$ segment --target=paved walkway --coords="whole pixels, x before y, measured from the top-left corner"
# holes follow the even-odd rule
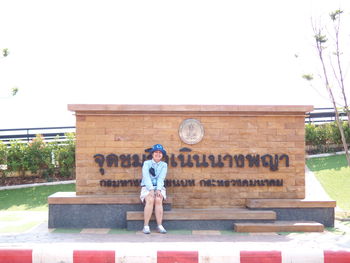
[[[45,221],[26,232],[18,233],[4,233],[0,234],[0,247],[27,247],[31,245],[52,244],[60,244],[64,243],[73,244],[79,244],[83,246],[101,246],[101,244],[129,243],[134,243],[155,242],[164,244],[176,242],[185,243],[203,243],[212,242],[229,243],[234,242],[235,246],[239,246],[246,249],[252,246],[267,249],[274,249],[286,247],[292,247],[296,248],[301,246],[310,248],[339,249],[350,248],[350,227],[336,221],[336,228],[328,229],[322,233],[262,233],[258,234],[250,233],[236,233],[232,231],[169,231],[165,235],[153,232],[149,235],[145,235],[140,232],[129,231],[121,229],[76,229],[72,230],[66,229],[59,229],[49,230]]]

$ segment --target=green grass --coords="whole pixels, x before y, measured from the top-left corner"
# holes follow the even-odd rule
[[[31,222],[26,222],[22,224],[21,223],[14,225],[2,227],[0,227],[0,233],[20,233],[28,231],[42,222],[40,221],[29,221]]]
[[[57,192],[68,192],[75,191],[75,184],[63,184],[61,185],[43,186],[24,188],[20,189],[2,190],[0,192],[0,211],[48,211],[48,203],[47,198],[48,196]]]
[[[17,221],[22,219],[22,216],[21,215],[7,214],[0,214],[0,221],[3,222],[10,222]]]
[[[348,167],[345,155],[338,155],[334,156],[324,157],[318,158],[314,158],[307,160],[307,165],[314,173],[317,178],[327,193],[332,199],[337,201],[337,206],[344,210],[350,210],[350,171],[350,167]]]
[[[222,230],[220,231],[221,235],[241,235],[245,236],[250,234],[247,232],[236,232],[232,230]]]
[[[325,228],[326,230],[327,231],[337,235],[344,235],[347,233],[342,230],[338,228],[334,227],[327,227]]]
[[[133,234],[137,233],[135,231],[131,231],[126,229],[112,229],[107,233],[110,234]]]
[[[70,234],[79,233],[83,230],[81,228],[77,229],[79,228],[58,228],[54,230],[53,229],[52,233],[63,233]]]
[[[0,211],[0,234],[9,233],[21,233],[26,232],[39,225],[45,221],[45,217],[41,217],[42,213],[35,213],[35,212],[31,214],[16,211]]]

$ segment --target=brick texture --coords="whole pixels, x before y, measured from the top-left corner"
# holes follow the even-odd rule
[[[146,149],[157,143],[161,143],[166,149],[169,157],[169,166],[167,178],[173,182],[172,186],[167,187],[167,193],[174,197],[174,207],[184,208],[229,207],[244,206],[246,198],[304,198],[305,193],[304,148],[304,115],[307,107],[288,110],[271,107],[261,113],[259,106],[248,111],[241,110],[237,111],[230,110],[226,112],[224,107],[220,107],[216,112],[212,105],[208,111],[192,111],[190,106],[186,112],[156,110],[151,112],[143,111],[141,107],[134,107],[132,112],[126,112],[121,109],[108,111],[108,107],[102,111],[71,105],[71,110],[75,109],[77,117],[77,148],[76,152],[77,166],[77,185],[76,190],[78,195],[91,194],[115,194],[138,193],[141,187],[131,185],[131,181],[141,179],[141,167],[128,166],[127,156],[138,155],[141,161]],[[181,141],[179,134],[179,128],[182,122],[189,118],[199,120],[204,128],[204,138],[198,143],[191,146]],[[269,166],[264,166],[261,156],[271,154],[273,164],[278,158],[278,168],[272,171]],[[110,153],[119,156],[117,168],[114,164],[109,168],[106,158]],[[181,167],[180,153],[183,154],[186,162],[190,154],[193,167]],[[204,154],[209,167],[196,167],[195,155],[201,160]],[[259,156],[259,166],[253,164],[249,166],[248,155],[255,157]],[[283,186],[266,185],[267,180],[283,180]],[[220,157],[224,167],[211,167],[211,160],[217,162]],[[105,161],[99,163],[93,158],[97,154],[104,155]],[[183,184],[189,180],[195,180],[195,186],[181,185],[181,179]],[[116,186],[124,180],[131,180],[126,186]],[[101,180],[110,181],[110,186],[101,186]],[[170,158],[173,154],[177,167],[171,165]],[[190,148],[191,152],[179,152],[184,147]],[[266,156],[265,163],[269,163],[271,158]],[[257,185],[258,180],[262,183],[265,179],[265,185]],[[288,156],[289,164],[284,156]],[[100,169],[104,171],[103,176]]]

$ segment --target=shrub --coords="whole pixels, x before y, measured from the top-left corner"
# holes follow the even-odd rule
[[[5,164],[6,164],[7,154],[7,147],[0,139],[0,165]]]
[[[72,175],[73,172],[75,167],[75,137],[73,133],[67,133],[66,136],[67,137],[67,141],[63,144],[54,146],[55,150],[53,151],[55,156],[56,164],[59,168],[59,171],[60,175],[69,177],[68,176]]]
[[[2,166],[6,166],[7,160],[7,147],[1,140],[0,142],[0,175],[3,176],[4,176],[6,172],[5,167]]]
[[[340,132],[336,123],[337,122],[328,123],[319,125],[311,124],[305,124],[305,137],[306,145],[317,146],[316,152],[323,152],[338,151],[343,147],[338,147],[334,145],[341,145],[342,143],[341,139]],[[347,122],[343,122],[343,126],[346,139],[347,143],[350,143],[350,130],[349,126]]]
[[[350,143],[350,126],[348,125],[349,124],[344,122],[343,124],[344,130],[345,135],[347,143]]]
[[[29,143],[27,145],[24,150],[24,161],[26,166],[25,168],[35,174],[36,173],[40,170],[48,169],[52,167],[53,166],[51,160],[51,151],[44,141],[43,137],[40,135],[36,135],[36,137]]]
[[[69,176],[73,175],[75,166],[75,137],[74,133],[66,134],[66,140],[62,140],[62,138],[58,137],[52,142],[48,143],[44,141],[44,139],[41,135],[37,135],[30,143],[22,143],[16,140],[12,141],[8,147],[0,140],[0,164],[7,164],[7,168],[6,172],[19,172],[21,176],[27,171],[47,177],[55,173],[61,176]],[[0,172],[5,174],[5,171]]]
[[[305,136],[306,144],[309,145],[314,145],[316,146],[329,144],[330,140],[330,135],[331,133],[329,127],[326,125],[321,125],[307,124],[305,127]]]
[[[21,143],[17,140],[15,140],[11,142],[10,146],[7,151],[7,170],[10,172],[18,172],[22,175],[24,175],[25,170],[28,165],[26,164],[25,155],[25,149],[26,145],[22,143]]]
[[[315,145],[316,139],[316,133],[315,128],[316,130],[316,125],[312,124],[306,124],[305,127],[305,141],[307,145]]]

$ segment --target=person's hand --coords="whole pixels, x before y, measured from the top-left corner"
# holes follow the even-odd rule
[[[157,190],[155,194],[156,194],[156,197],[162,197],[161,190]]]
[[[152,191],[151,189],[149,195],[153,198],[155,198],[155,192],[152,188]]]

